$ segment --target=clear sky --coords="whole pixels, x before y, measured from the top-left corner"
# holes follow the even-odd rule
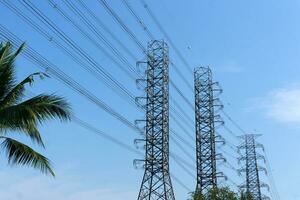
[[[211,65],[215,80],[219,82],[224,91],[220,97],[225,106],[225,110],[246,132],[264,134],[258,140],[265,145],[271,168],[281,199],[288,200],[300,200],[299,186],[300,182],[299,166],[300,162],[299,146],[300,134],[300,62],[299,58],[300,48],[300,4],[299,0],[253,0],[249,1],[233,0],[145,0],[168,34],[177,48],[192,67]],[[0,157],[0,198],[4,200],[35,200],[39,199],[50,200],[103,200],[136,199],[143,174],[143,169],[136,169],[133,165],[133,160],[141,157],[79,126],[73,122],[62,124],[57,121],[52,121],[41,127],[47,148],[46,150],[35,148],[50,158],[57,175],[55,179],[42,175],[32,169],[7,166],[4,157]],[[53,44],[53,40],[65,44],[49,28],[44,25],[25,7],[18,1],[6,0],[17,7],[33,21],[42,26],[53,39],[49,41],[0,3],[0,23],[53,63],[100,99],[131,121],[144,118],[144,114],[115,93],[115,89],[111,89],[85,70]],[[101,45],[120,63],[112,53],[71,11],[62,0],[53,0],[57,5],[56,9],[49,5],[49,1],[31,1],[95,61],[97,66],[101,66],[136,96],[142,96],[143,92],[137,89],[134,80],[130,78],[106,55],[96,45]],[[82,96],[64,85],[52,77],[45,80],[36,80],[30,91],[37,93],[45,92],[59,94],[65,96],[71,104],[75,115],[131,147],[135,147],[133,141],[140,136]],[[107,39],[128,61],[133,68],[137,60],[143,61],[145,56],[128,35],[113,19],[97,0],[90,0],[85,3],[134,56],[130,56],[107,32],[97,26],[97,28]],[[149,38],[120,0],[106,0],[133,33],[145,48]],[[166,39],[149,16],[139,0],[127,0],[154,36],[158,39]],[[180,180],[192,191],[195,186],[195,180],[171,159],[170,164],[171,173]],[[20,57],[17,62],[18,81],[28,74],[40,70],[36,65]],[[189,100],[193,103],[193,94],[180,78],[172,66],[170,66],[170,77]],[[170,47],[170,59],[180,70],[192,85],[194,76],[189,72],[172,47]],[[80,26],[92,36],[92,42],[86,38],[69,22],[59,15],[58,8],[62,9]],[[236,184],[241,184],[243,180],[227,164],[219,164],[218,169],[224,171]],[[170,93],[185,112],[193,119],[193,112],[178,94],[170,87]],[[189,192],[173,179],[174,189],[177,199],[186,199]],[[230,144],[238,145],[240,141],[232,136],[222,127],[217,130]],[[234,169],[239,167],[236,160],[230,157],[238,155],[226,146],[222,149],[228,153],[227,158]],[[193,161],[188,157],[171,141],[170,149],[193,165]],[[171,118],[169,125],[188,141],[194,143]],[[224,117],[227,126],[237,135],[242,134],[233,124]],[[235,188],[232,183],[221,181],[221,184]],[[194,135],[193,128],[186,126],[190,134]],[[185,146],[190,155],[194,156],[194,152]],[[73,2],[79,7],[78,0]],[[123,63],[118,65],[127,68]],[[25,138],[19,138],[29,143]],[[269,181],[262,176],[262,180]]]

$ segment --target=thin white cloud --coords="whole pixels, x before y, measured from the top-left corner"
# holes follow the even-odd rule
[[[215,70],[214,71],[224,72],[227,73],[231,73],[233,74],[243,72],[244,70],[237,62],[233,61],[230,61],[226,62],[222,64],[215,66]]]
[[[222,70],[225,72],[234,73],[239,73],[243,71],[243,68],[242,67],[235,64],[227,64],[229,65],[225,65]]]
[[[294,87],[290,88],[285,88],[277,89],[269,93],[266,97],[262,98],[258,98],[254,101],[256,105],[254,106],[257,107],[261,107],[264,111],[266,116],[280,122],[289,122],[293,123],[296,122],[300,122],[300,87]]]

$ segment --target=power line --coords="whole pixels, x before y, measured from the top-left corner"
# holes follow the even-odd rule
[[[118,37],[113,34],[113,32],[109,30],[109,28],[103,23],[99,17],[97,17],[95,13],[86,5],[84,1],[80,0],[77,0],[81,8],[81,10],[85,10],[85,14],[86,12],[96,23],[100,27],[115,41],[116,41],[119,46],[135,61],[138,60],[136,56],[122,43]]]
[[[73,50],[78,54],[76,55],[69,50],[58,42],[52,37],[48,34],[47,37],[50,42],[54,41],[55,45],[61,49],[77,63],[94,76],[99,80],[103,81],[104,84],[109,88],[116,88],[112,89],[115,93],[124,98],[124,97],[129,96],[129,98],[134,99],[134,96],[117,81],[100,65],[96,61],[91,58],[73,41],[63,32],[57,27],[48,19],[41,14],[41,12],[33,7],[29,7],[35,10],[29,10],[33,13],[38,16],[42,15],[41,21],[48,26],[53,30],[54,28],[54,33],[68,44],[72,50]],[[21,17],[32,27],[40,32],[47,32],[42,29],[29,19],[28,17],[24,18],[24,13]],[[16,13],[20,16],[20,15],[21,11],[16,8],[12,11]],[[9,4],[9,3],[4,1],[4,3]],[[44,33],[43,36],[47,36]],[[82,61],[84,59],[86,63]],[[115,90],[118,88],[120,90]]]
[[[99,107],[104,110],[109,114],[120,121],[127,126],[132,129],[139,132],[139,131],[136,126],[109,106],[97,97],[91,93],[83,87],[76,81],[70,77],[62,71],[55,65],[41,55],[36,51],[31,48],[32,47],[27,46],[27,47],[23,52],[25,58],[34,63],[39,67],[47,72],[51,73],[58,80],[67,86],[81,95],[85,97],[90,101],[95,104]],[[5,39],[10,40],[18,46],[22,44],[21,40],[17,38],[14,34],[10,32],[5,28],[1,25],[0,24],[1,33],[0,33]]]
[[[141,0],[140,2],[141,2],[146,11],[154,22],[164,35],[167,39],[172,47],[175,51],[176,55],[177,54],[184,64],[184,65],[188,71],[192,74],[193,74],[193,70],[190,66],[187,61],[172,41],[168,34],[164,29],[163,27],[157,19],[152,11],[148,5],[145,0]]]
[[[141,152],[130,146],[115,138],[110,135],[112,134],[108,134],[100,130],[88,123],[75,116],[72,116],[72,121],[73,121],[80,126],[91,132],[95,133],[95,134],[100,136],[113,143],[114,143],[119,146],[129,151],[138,155],[143,155]]]
[[[180,162],[190,169],[191,175],[193,171],[194,171],[195,167],[195,166],[191,164],[187,161],[181,157],[175,154],[171,153],[170,156],[174,158],[173,159],[180,161]]]
[[[180,122],[186,121],[184,123],[188,124],[186,120],[183,120],[181,119],[184,119],[183,116],[179,116],[179,114],[178,116],[181,120],[182,121]],[[48,34],[49,41],[50,40],[54,39],[50,36],[50,38]],[[240,126],[239,129],[239,130],[244,131]],[[229,117],[229,119],[233,120],[232,119],[232,118]],[[239,125],[235,122],[238,127]],[[42,33],[45,34],[47,35],[47,33]],[[189,131],[185,131],[183,132],[187,132]],[[181,107],[179,106],[178,106],[179,108]],[[192,108],[194,107],[192,106],[191,106]],[[176,111],[174,108],[173,109]],[[41,32],[43,32],[42,30]],[[178,111],[176,112],[178,113]],[[183,113],[185,113],[184,111]],[[228,114],[227,116],[229,116]],[[176,121],[175,119],[174,121]]]
[[[72,119],[75,123],[89,131],[94,133],[99,136],[104,138],[104,139],[108,140],[113,143],[119,146],[124,149],[136,154],[140,156],[143,155],[141,152],[135,149],[119,140],[104,132],[96,128],[90,124],[74,116],[73,115]],[[190,189],[179,179],[173,174],[170,174],[173,179],[182,187],[188,191],[190,191]],[[174,158],[181,160],[182,163],[183,161],[186,163],[188,163],[178,156],[174,154]],[[184,168],[182,169],[187,169],[185,168]]]
[[[75,14],[79,15],[82,20],[84,20],[84,22],[87,26],[89,28],[97,35],[99,36],[100,33],[100,39],[105,41],[108,45],[117,55],[117,56],[121,56],[119,52],[110,44],[107,41],[102,34],[97,31],[93,26],[86,18],[83,13],[80,12],[75,6],[75,5],[70,2],[66,1],[64,1],[70,9],[72,9]],[[70,22],[85,36],[91,41],[91,43],[99,47],[99,44],[92,39],[91,40],[91,36],[90,36],[63,11],[58,5],[51,0],[48,0],[50,4],[51,5],[66,19]],[[177,119],[172,115],[172,118],[187,135],[189,134],[185,128],[183,128],[183,127]],[[105,52],[107,56],[108,55],[110,55],[103,49],[100,45],[101,50]],[[130,75],[131,79],[133,76],[127,71],[125,71],[126,73]],[[135,73],[136,72],[132,67],[131,69],[132,73]],[[177,111],[172,107],[171,106],[171,111],[172,109],[175,113]],[[131,93],[130,99],[131,97],[131,101],[133,101],[133,96]],[[178,113],[180,115],[176,115],[182,119],[184,118]],[[125,61],[125,64],[129,64],[130,65],[128,61]],[[184,119],[183,121],[187,124],[187,123]],[[124,61],[125,58],[121,59]],[[114,61],[114,60],[112,57],[111,59]],[[119,68],[123,69],[122,67]]]
[[[268,158],[266,149],[264,149],[264,151],[266,162],[266,166],[268,171],[268,175],[267,175],[269,179],[269,181],[271,185],[272,198],[279,200],[281,199],[278,191],[277,188],[273,174],[269,159]]]
[[[27,48],[22,52],[26,59],[27,59],[35,64],[40,68],[52,74],[58,80],[64,84],[77,92],[81,95],[85,96],[91,101],[105,110],[108,109],[107,112],[112,115],[126,125],[137,132],[140,131],[130,122],[126,120],[120,115],[114,112],[107,107],[102,105],[99,99],[89,95],[78,83],[69,77],[57,67],[30,47],[28,45]],[[126,149],[131,151],[137,153],[133,148],[121,142],[117,141],[112,137],[107,137],[107,134],[99,130],[87,123],[75,117],[74,121],[87,129],[97,133],[100,135]],[[4,27],[0,23],[0,36],[6,40],[10,40],[14,44],[18,46],[22,43],[14,34],[10,32]],[[182,185],[182,182],[178,184]],[[177,154],[172,153],[175,155]]]
[[[106,10],[113,18],[117,24],[119,24],[122,28],[131,38],[136,44],[144,54],[146,54],[146,50],[145,47],[143,47],[135,35],[125,24],[121,19],[113,10],[108,4],[106,1],[107,0],[98,0],[98,1]],[[174,83],[171,78],[170,80],[170,84],[173,88],[174,86],[175,91],[179,93],[179,94],[190,107],[191,105],[191,107],[193,111],[193,106]],[[193,89],[189,82],[187,80],[179,70],[177,66],[173,63],[171,61],[171,65],[175,67],[174,68],[175,70],[178,74],[188,86],[189,90],[190,88],[192,92],[193,90]],[[155,38],[151,37],[150,39],[154,39]],[[153,37],[153,34],[151,34],[152,35]]]
[[[155,38],[153,34],[149,31],[148,27],[144,24],[143,20],[139,17],[131,6],[128,2],[127,0],[122,0],[122,2],[132,15],[140,25],[147,34],[148,37],[153,40]]]
[[[89,21],[82,12],[79,11],[73,4],[73,3],[66,1],[64,1],[65,3],[68,7],[75,15],[79,17],[80,20],[84,22],[89,29],[90,30],[95,34],[97,38],[103,42],[114,54],[123,64],[129,68],[129,72],[128,69],[124,68],[124,66],[117,62],[97,41],[93,39],[91,35],[86,31],[67,14],[59,5],[52,0],[48,0],[49,4],[65,19],[73,25],[81,34],[97,48],[99,49],[109,58],[124,72],[134,81],[136,77],[131,74],[135,74],[135,70],[131,65],[128,60],[123,57],[118,50],[111,45],[111,44],[101,32],[99,32],[97,28],[91,23]]]
[[[173,179],[174,180],[185,189],[187,190],[185,191],[191,192],[191,190],[179,179],[171,173],[172,174],[170,174]]]
[[[97,35],[101,34],[100,35],[100,38],[106,42],[107,43],[109,43],[105,40],[107,39],[103,39],[104,36],[100,33],[98,33],[97,29],[94,27],[93,27],[92,23],[87,20],[83,13],[78,9],[76,7],[73,3],[69,2],[64,0],[64,1],[70,9],[72,9],[76,14],[80,16],[80,17],[84,22],[87,26],[89,28]],[[122,56],[111,44],[108,44],[109,47],[115,52],[116,52],[117,56],[120,57],[118,56],[122,57],[122,60],[125,60],[125,64],[126,64],[130,65],[128,61],[124,58]],[[180,128],[182,128],[184,132],[188,132],[183,128],[182,127],[178,121],[175,117],[171,116],[176,122],[178,125],[179,123]],[[177,112],[177,116],[181,119],[187,124],[187,123],[181,115]],[[132,72],[137,74],[135,75],[138,76],[139,76],[134,69],[131,68]],[[175,112],[176,112],[175,107],[174,109],[171,105],[171,110]],[[53,7],[55,4],[57,9],[58,9],[57,5],[52,2]],[[50,1],[51,3],[51,0],[47,0]],[[95,42],[94,43],[95,45]]]
[[[191,159],[192,162],[195,162],[195,158],[191,156],[191,154],[187,151],[185,150],[187,149],[183,148],[183,146],[171,135],[170,134],[170,139],[178,146],[187,157]]]
[[[66,52],[68,53],[66,54],[72,56],[70,57],[74,59],[75,58],[77,62],[78,61],[81,65],[82,64],[81,60],[75,57],[74,54],[72,54],[67,50],[66,49],[66,48],[61,45],[57,45],[60,47]],[[184,132],[188,134],[188,133],[182,126],[182,124],[181,126],[178,120],[175,122],[178,123],[180,125],[180,129],[181,127],[184,131]],[[132,102],[133,103],[134,103],[133,96],[132,94],[130,98],[130,99]],[[55,41],[54,38],[52,38],[52,36],[50,41]],[[83,64],[83,66],[87,66],[85,65]],[[131,126],[135,126],[133,125],[131,124]],[[127,124],[129,124],[128,121]],[[90,72],[92,72],[91,70]],[[173,132],[172,130],[171,132]]]
[[[146,33],[149,39],[154,40],[155,38],[153,34],[150,31],[146,25],[134,10],[128,2],[127,0],[122,0],[122,1],[125,6],[133,16],[137,22],[142,28]],[[193,88],[190,83],[184,76],[176,65],[171,61],[172,68],[173,66],[176,73],[177,73],[187,86],[189,90],[193,91]],[[173,49],[175,47],[177,50],[177,53],[179,53],[178,49],[175,46],[172,42],[171,44],[172,41],[169,40],[171,45],[172,45]]]
[[[117,145],[118,146],[131,152],[138,155],[143,155],[141,152],[134,148],[128,145],[107,133],[104,132],[87,122],[86,122],[74,115],[71,116],[71,121],[76,123],[76,124],[89,131],[88,133],[93,133]],[[32,92],[30,91],[27,91],[29,97],[37,96]]]
[[[184,169],[184,170],[188,175],[194,179],[196,179],[196,176],[188,169],[187,168],[183,163],[178,161],[174,155],[170,154],[170,157],[173,157],[173,161],[179,166],[183,169]]]
[[[98,1],[106,10],[113,18],[115,21],[116,22],[121,26],[124,31],[128,33],[128,34],[131,38],[144,53],[146,54],[146,49],[139,41],[136,36],[125,24],[122,20],[109,5],[106,1],[107,0],[98,0]]]
[[[189,115],[183,110],[182,106],[181,106],[177,103],[178,102],[174,100],[172,96],[170,96],[171,103],[173,103],[180,111],[185,117],[189,122],[193,123],[193,121],[195,120],[191,119],[190,115]]]
[[[243,134],[246,134],[246,132],[243,128],[242,129],[240,125],[239,127],[239,125],[236,121],[235,123],[235,119],[234,121],[223,109],[222,112],[227,119],[235,126],[236,126],[236,128],[240,130]]]

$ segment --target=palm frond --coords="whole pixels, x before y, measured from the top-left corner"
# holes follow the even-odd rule
[[[39,95],[17,105],[6,107],[0,110],[0,131],[5,132],[5,130],[13,130],[18,131],[27,135],[35,142],[44,147],[41,136],[37,128],[38,124],[42,124],[48,119],[58,118],[62,120],[70,120],[70,108],[66,101],[62,98],[55,95]]]
[[[56,176],[55,175],[51,167],[49,160],[45,157],[32,149],[28,146],[13,139],[7,137],[3,137],[1,136],[0,138],[4,140],[1,145],[1,146],[6,152],[8,159],[8,163],[12,165],[23,165],[32,167],[37,169],[46,174],[51,174],[52,176]]]
[[[6,62],[10,63],[14,61],[15,59],[24,48],[25,47],[25,43],[21,44],[21,46],[13,53],[11,53],[12,47],[11,43],[9,42],[8,41],[5,45],[1,44],[0,47],[1,48],[0,53],[0,63],[6,63]]]
[[[43,123],[47,120],[57,118],[63,121],[70,120],[71,114],[69,104],[62,98],[55,95],[44,95],[44,94],[36,96],[20,103],[22,97],[23,97],[26,83],[32,84],[34,75],[40,75],[42,77],[48,75],[41,73],[35,73],[30,75],[17,85],[16,83],[14,62],[18,54],[22,51],[24,44],[21,45],[16,51],[12,52],[12,46],[9,42],[4,44],[0,42],[0,140],[4,140],[0,146],[6,151],[8,158],[8,162],[13,165],[27,165],[38,169],[44,173],[50,174],[54,176],[54,174],[47,158],[33,150],[28,146],[22,143],[8,137],[7,136],[9,130],[24,134],[30,137],[32,141],[44,147],[43,141],[38,130],[38,125]]]
[[[29,110],[22,107],[16,106],[12,106],[5,109],[0,110],[0,130],[4,135],[6,134],[8,130],[15,131],[18,133],[28,135],[32,141],[44,147],[44,145],[40,134],[37,128],[38,122],[36,118],[33,113]]]
[[[34,80],[34,76],[38,76],[41,78],[42,78],[47,75],[41,72],[37,72],[32,74],[27,77],[13,88],[3,99],[4,100],[0,101],[0,109],[5,107],[11,105],[18,103],[20,99],[24,96],[25,85],[28,84],[32,85],[32,84]]]
[[[45,94],[41,94],[25,101],[17,105],[18,106],[22,107],[27,110],[42,124],[45,120],[58,118],[63,121],[70,120],[71,113],[69,105],[65,99],[54,94],[50,95]]]
[[[12,51],[12,46],[8,41],[5,45],[1,44],[0,47],[0,100],[4,98],[4,97],[11,89],[14,85],[15,82],[14,61],[16,57],[21,51],[24,47],[23,43],[13,54]]]
[[[7,135],[8,130],[13,131],[14,131],[17,133],[24,135],[24,134],[30,138],[33,142],[39,145],[44,148],[45,148],[45,146],[41,135],[39,131],[36,126],[37,125],[31,126],[30,125],[27,127],[17,126],[7,125],[9,126],[4,126],[0,125],[0,135],[5,136],[3,135]]]
[[[6,46],[1,46],[0,51],[0,99],[4,99],[3,98],[8,92],[14,84],[15,80],[14,72],[14,68],[13,64],[9,64],[7,61],[8,56],[9,58],[9,54],[8,52],[10,51],[11,47],[9,44],[4,45]]]

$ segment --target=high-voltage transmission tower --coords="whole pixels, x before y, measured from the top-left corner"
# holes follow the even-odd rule
[[[215,115],[215,109],[219,109],[223,107],[219,102],[217,98],[214,97],[216,93],[220,93],[221,89],[218,86],[217,82],[213,82],[211,69],[208,67],[200,67],[195,69],[194,73],[195,101],[195,115],[196,137],[196,156],[197,176],[196,191],[203,194],[207,193],[211,189],[217,187],[217,178],[224,175],[217,172],[217,159],[221,159],[222,155],[216,153],[216,142],[219,142],[218,137],[215,130],[216,123],[223,123],[219,115]]]
[[[148,43],[146,69],[146,79],[140,79],[136,82],[144,81],[146,84],[146,97],[141,97],[136,100],[139,102],[144,100],[146,112],[145,129],[145,160],[143,160],[145,170],[138,198],[138,200],[175,200],[169,170],[169,65],[168,46],[164,41],[155,40]],[[137,120],[137,122],[141,122],[141,120]]]
[[[244,149],[244,156],[239,157],[239,161],[243,161],[245,165],[244,164],[245,167],[238,171],[245,173],[245,175],[246,179],[245,184],[241,185],[241,189],[242,189],[248,194],[252,197],[253,200],[261,200],[270,199],[270,198],[262,194],[262,188],[265,187],[269,190],[269,186],[261,181],[260,176],[260,171],[264,171],[266,175],[267,174],[267,170],[259,165],[259,160],[264,160],[262,161],[266,162],[264,156],[259,153],[258,154],[259,149],[263,150],[264,152],[264,148],[263,145],[257,142],[255,139],[261,135],[255,134],[247,134],[240,137],[243,139],[243,143],[239,146],[239,151]]]

